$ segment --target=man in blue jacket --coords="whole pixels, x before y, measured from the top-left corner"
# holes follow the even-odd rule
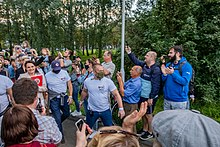
[[[142,85],[141,90],[141,95],[139,103],[146,101],[148,102],[148,106],[147,113],[142,117],[143,123],[143,130],[137,133],[140,134],[140,139],[145,140],[152,138],[153,136],[151,123],[153,118],[153,114],[154,108],[156,104],[160,87],[161,76],[161,72],[160,68],[156,63],[157,53],[153,51],[151,51],[147,52],[145,56],[145,60],[143,61],[137,59],[134,53],[131,52],[131,48],[127,46],[126,47],[125,49],[130,59],[135,65],[138,65],[142,67],[141,81]]]
[[[185,57],[183,57],[183,50],[181,46],[174,46],[170,48],[168,56],[170,60],[171,61],[166,64],[162,64],[161,68],[163,75],[162,74],[162,79],[164,83],[163,91],[164,93],[164,110],[184,109],[187,109],[187,105],[189,88],[189,83],[192,76],[192,66],[187,61]],[[179,68],[181,64],[181,63],[185,62],[182,66],[182,71],[180,74]]]

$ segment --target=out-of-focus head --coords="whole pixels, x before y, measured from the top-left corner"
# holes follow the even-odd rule
[[[23,48],[30,48],[30,45],[28,41],[26,39],[25,42],[24,40],[22,44]]]
[[[167,110],[159,113],[155,115],[155,116],[152,123],[153,128],[153,132],[155,136],[157,141],[157,145],[168,147],[199,147],[206,146],[213,147],[220,146],[220,124],[210,118],[207,117],[201,114],[193,112],[189,110]]]
[[[17,80],[12,87],[13,95],[14,100],[16,104],[29,105],[33,104],[36,99],[37,99],[38,87],[37,83],[33,80],[29,78],[22,78],[18,80]]]
[[[72,56],[73,52],[70,50],[66,49],[64,52],[64,57],[68,57]]]
[[[103,55],[103,58],[105,62],[108,62],[112,60],[112,52],[110,51],[105,51]]]
[[[92,147],[96,146],[97,147],[140,147],[139,142],[136,136],[136,135],[133,134],[128,132],[123,131],[121,127],[117,126],[112,126],[110,127],[105,127],[101,128],[98,132],[89,143],[88,146],[88,147]]]
[[[20,105],[15,105],[15,106],[9,109],[4,115],[2,121],[1,133],[1,137],[5,144],[5,146],[10,146],[10,145],[26,143],[32,141],[38,134],[38,124],[34,114],[33,113],[28,107]]]

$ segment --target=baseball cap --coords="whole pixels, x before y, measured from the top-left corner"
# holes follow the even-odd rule
[[[156,115],[155,116],[152,122],[153,132],[157,140],[162,146],[177,147],[215,147],[220,146],[220,124],[212,119],[201,114],[193,112],[189,110],[168,110],[161,112]]]
[[[60,61],[58,60],[54,60],[53,62],[52,60],[51,67],[54,71],[56,71],[61,70]]]

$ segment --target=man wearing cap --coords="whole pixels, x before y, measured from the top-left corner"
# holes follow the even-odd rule
[[[189,88],[189,83],[192,76],[192,66],[187,61],[185,57],[183,57],[183,50],[181,46],[174,46],[170,48],[168,56],[170,60],[166,65],[162,64],[161,68],[163,75],[162,74],[162,79],[164,83],[163,91],[164,93],[164,110],[184,109],[187,109],[188,96]],[[180,74],[179,69],[181,63],[182,63],[185,62],[182,66],[182,74]]]
[[[52,112],[53,117],[54,117],[57,124],[62,134],[63,135],[63,132],[62,123],[70,114],[70,110],[69,105],[72,104],[73,101],[72,96],[72,88],[71,79],[67,71],[61,69],[60,62],[59,60],[54,60],[51,64],[52,71],[49,72],[45,75],[48,87],[48,94],[50,102],[50,108]],[[69,91],[69,97],[67,94],[67,86]],[[64,137],[63,138],[61,142],[63,143],[65,142]],[[62,114],[61,112],[62,110]]]

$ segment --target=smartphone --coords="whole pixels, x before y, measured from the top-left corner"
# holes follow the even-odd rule
[[[82,125],[83,127],[84,121],[81,119],[79,119],[76,123],[75,121],[75,125],[77,129],[79,129],[80,132],[82,129]]]

